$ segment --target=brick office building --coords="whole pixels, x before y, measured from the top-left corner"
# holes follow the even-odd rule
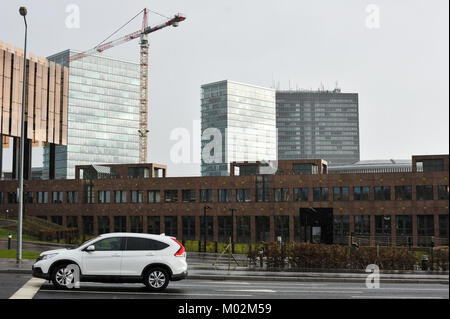
[[[430,245],[448,245],[449,155],[413,156],[411,169],[391,170],[360,173],[349,173],[329,172],[326,160],[303,160],[279,161],[274,174],[263,174],[264,165],[260,163],[231,163],[231,176],[213,177],[166,177],[166,166],[147,164],[80,166],[76,167],[76,178],[71,180],[26,181],[26,194],[25,215],[38,216],[69,227],[78,227],[80,234],[95,234],[117,231],[164,233],[176,236],[182,240],[203,240],[203,217],[206,209],[207,241],[226,241],[233,228],[235,241],[246,243],[281,239],[285,241],[306,241],[348,244],[350,234],[363,245],[374,244],[425,246]],[[0,181],[0,215],[7,209],[12,215],[17,209],[15,193],[18,181]],[[231,208],[236,209],[233,222],[231,216]]]

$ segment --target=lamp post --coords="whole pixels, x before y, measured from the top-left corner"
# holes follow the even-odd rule
[[[206,254],[206,248],[207,228],[206,217],[206,213],[207,209],[211,209],[211,207],[206,205],[205,207],[204,205],[204,217],[203,221],[204,237],[203,235],[204,243],[204,251]]]
[[[236,208],[232,208],[228,209],[230,210],[232,215],[231,236],[232,253],[234,254],[234,212],[238,211],[237,210]]]
[[[19,170],[18,174],[19,184],[18,193],[19,191],[18,216],[18,223],[17,246],[17,255],[16,259],[17,263],[20,263],[22,258],[22,227],[23,205],[23,177],[24,155],[24,150],[25,130],[24,120],[25,116],[26,94],[26,66],[27,58],[26,60],[27,52],[27,23],[26,19],[27,11],[26,7],[21,6],[19,10],[20,15],[23,16],[25,27],[25,34],[24,55],[23,78],[22,105],[21,129],[20,144]]]
[[[9,211],[10,210],[6,209],[5,219],[8,220],[8,215]]]

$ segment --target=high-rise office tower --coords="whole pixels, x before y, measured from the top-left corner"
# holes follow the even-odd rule
[[[77,52],[67,50],[51,56],[47,59],[65,66],[69,66],[69,76],[67,146],[56,146],[55,153],[55,179],[73,179],[75,174],[74,165],[135,163],[139,163],[139,64],[96,55],[86,57],[69,63],[65,60]],[[48,176],[50,151],[48,145],[44,149],[44,158],[43,177]]]
[[[229,175],[229,163],[235,161],[249,161],[276,160],[276,119],[275,90],[247,84],[225,80],[223,81],[202,85],[201,90],[202,156],[201,172],[203,176],[224,176]]]
[[[278,139],[278,160],[306,159],[321,158],[327,160],[330,166],[355,163],[360,160],[358,106],[358,93],[341,93],[340,88],[332,91],[276,91],[276,98]]]

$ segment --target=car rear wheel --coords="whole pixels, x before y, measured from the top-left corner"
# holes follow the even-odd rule
[[[144,282],[148,289],[152,291],[160,291],[164,290],[167,286],[169,282],[169,275],[167,271],[165,269],[161,268],[153,268],[148,271],[144,277]]]

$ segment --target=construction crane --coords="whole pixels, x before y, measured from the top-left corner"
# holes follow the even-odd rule
[[[141,29],[112,41],[100,44],[90,50],[70,56],[67,60],[67,63],[96,53],[100,53],[108,49],[119,45],[134,39],[140,38],[140,111],[139,128],[138,132],[139,136],[139,163],[147,163],[147,153],[148,145],[147,141],[148,125],[148,50],[149,46],[147,38],[149,34],[169,26],[177,27],[180,22],[185,20],[187,18],[182,14],[177,14],[163,23],[153,27],[148,26],[147,15],[147,9],[143,9],[143,20]]]

